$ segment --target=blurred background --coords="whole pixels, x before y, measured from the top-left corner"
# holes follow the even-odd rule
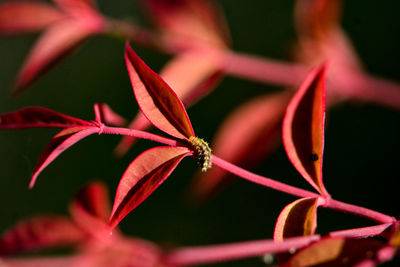
[[[283,207],[297,198],[238,179],[208,203],[200,206],[192,204],[187,189],[198,167],[195,160],[187,157],[166,182],[120,224],[122,231],[127,234],[145,238],[166,246],[203,245],[271,238],[277,216]],[[29,190],[28,185],[34,166],[40,154],[57,129],[34,129],[30,130],[1,130],[0,138],[0,232],[20,220],[36,214],[50,213],[67,214],[67,205],[77,191],[91,180],[99,179],[108,184],[112,200],[120,178],[128,165],[140,152],[157,144],[148,141],[141,141],[121,160],[111,153],[121,137],[115,136],[93,136],[80,142],[64,153],[41,174],[34,188]],[[370,104],[346,102],[332,107],[327,114],[324,165],[324,179],[326,188],[335,199],[363,206],[397,217],[400,211],[399,196],[400,163],[398,153],[400,149],[400,111]],[[7,112],[27,106],[42,106],[70,115],[89,120],[94,118],[93,107],[94,102],[105,102],[129,120],[137,113],[137,107],[123,60],[124,41],[105,37],[93,37],[73,55],[36,82],[31,89],[19,95],[11,95],[10,88],[24,59],[38,35],[0,37],[0,113]],[[399,0],[380,1],[347,1],[344,6],[343,27],[350,37],[368,72],[400,83],[400,45]],[[234,50],[276,59],[290,60],[290,51],[296,38],[293,22],[294,0],[268,1],[264,0],[242,1],[220,0],[230,28]],[[210,142],[226,116],[245,100],[281,90],[281,88],[226,76],[214,92],[187,110],[197,135]],[[279,149],[252,172],[307,189],[312,190],[290,163],[281,144]],[[373,225],[372,221],[320,208],[318,220],[318,232],[323,233],[334,230]],[[112,17],[123,18],[139,24],[148,25],[135,0],[117,1],[98,0],[100,11]],[[158,71],[170,57],[145,48],[133,46],[150,67]],[[259,258],[214,266],[264,266]]]

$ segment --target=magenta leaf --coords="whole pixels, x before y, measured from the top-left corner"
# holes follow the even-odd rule
[[[375,264],[371,265],[370,263],[376,263],[375,259],[377,251],[386,244],[380,240],[371,238],[367,239],[356,239],[334,238],[326,238],[312,244],[307,247],[302,249],[294,255],[288,263],[283,266],[288,267],[304,267],[341,266],[345,267],[358,266],[375,266]],[[369,264],[369,265],[356,265],[358,264]]]
[[[302,236],[306,236],[314,234],[317,224],[316,216],[317,217],[318,198],[303,198],[293,202],[285,207],[280,214],[276,223],[274,234],[274,240],[281,241],[286,238],[291,237]]]
[[[89,36],[100,31],[103,26],[101,20],[92,19],[88,22],[85,18],[79,19],[74,19],[70,18],[58,23],[47,29],[36,44],[25,62],[23,67],[20,72],[15,87],[15,91],[20,92],[27,88],[27,87],[52,66],[72,52]]]
[[[8,128],[17,129],[21,128],[42,127],[62,127],[85,126],[94,126],[93,123],[59,113],[49,109],[41,107],[27,107],[16,111],[8,113],[0,114],[0,128]]]
[[[34,185],[38,176],[43,170],[46,167],[56,158],[63,152],[77,142],[86,137],[99,131],[97,127],[83,126],[78,127],[68,128],[63,130],[53,137],[53,138],[43,151],[34,169],[34,172],[29,186],[31,189]]]
[[[291,101],[287,109],[283,124],[283,141],[286,152],[291,162],[300,173],[316,190],[322,194],[327,195],[322,179],[322,165],[323,157],[324,135],[325,103],[325,67],[320,67],[311,72],[302,84]]]
[[[104,123],[113,125],[117,126],[121,126],[126,124],[126,120],[122,117],[113,111],[107,104],[103,103],[96,103],[94,106],[95,115],[96,117],[96,121],[100,123]]]
[[[4,233],[0,238],[0,255],[8,255],[22,252],[54,247],[61,247],[74,245],[84,240],[85,236],[83,232],[72,223],[69,219],[59,216],[42,216],[40,217],[36,217],[19,223]]]
[[[109,236],[109,228],[106,220],[109,218],[111,209],[108,195],[108,191],[104,183],[97,181],[91,183],[80,190],[72,202],[69,207],[70,213],[75,223],[84,231],[90,235],[97,238],[102,235],[106,237]]]
[[[58,10],[54,8],[47,4],[38,2],[12,2],[8,3],[4,3],[0,4],[0,34],[14,34],[37,31],[42,29],[60,20],[65,18],[63,14]]]
[[[220,70],[222,63],[221,59],[218,53],[207,52],[202,53],[199,51],[188,51],[177,56],[168,62],[161,71],[160,75],[169,85],[186,106],[192,104],[212,91],[221,78],[222,74],[219,70]],[[118,145],[115,151],[118,156],[122,156],[128,152],[130,148],[134,145],[136,138],[129,136],[124,136]],[[129,126],[129,128],[139,130],[145,130],[151,125],[142,113],[138,113]]]
[[[128,167],[121,179],[117,190],[111,215],[109,222],[109,225],[113,228],[130,212],[148,197],[157,187],[161,185],[184,157],[190,155],[190,150],[183,147],[155,147],[144,152],[137,157]]]
[[[286,106],[290,98],[286,92],[274,95],[269,95],[257,98],[241,106],[227,118],[218,131],[212,145],[214,154],[236,165],[247,168],[254,167],[263,158],[274,150],[279,143],[279,135],[282,121]],[[231,175],[221,168],[212,168],[207,173],[198,175],[193,187],[193,195],[200,200],[204,200],[215,194],[234,179]]]
[[[174,91],[163,81],[161,77],[150,69],[137,55],[127,43],[125,50],[125,60],[135,96],[140,108],[145,116],[150,120],[152,124],[161,130],[177,138],[186,139],[194,135],[194,132],[184,106]]]

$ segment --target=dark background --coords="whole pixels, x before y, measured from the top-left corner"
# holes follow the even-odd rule
[[[153,195],[122,221],[121,228],[125,233],[169,245],[201,245],[271,238],[276,219],[281,209],[296,198],[240,180],[229,187],[210,203],[200,207],[193,206],[187,199],[187,188],[194,173],[198,169],[195,160],[185,159],[171,176]],[[112,198],[120,178],[128,164],[144,149],[156,145],[148,141],[141,141],[122,159],[115,158],[111,152],[120,139],[116,136],[93,136],[84,140],[64,153],[41,174],[34,189],[28,191],[28,185],[33,168],[42,150],[57,130],[47,129],[18,130],[2,130],[0,136],[0,232],[20,220],[36,214],[49,213],[67,214],[67,205],[79,188],[93,179],[100,179],[109,185]],[[324,164],[324,181],[329,192],[336,199],[370,208],[394,216],[399,215],[398,193],[400,134],[400,119],[398,111],[374,105],[346,102],[328,110]],[[131,118],[138,111],[123,60],[124,42],[106,37],[93,37],[76,53],[35,83],[31,90],[17,96],[11,96],[9,89],[26,55],[36,40],[37,34],[13,37],[1,37],[0,42],[0,112],[7,112],[26,106],[38,105],[84,119],[94,119],[92,107],[95,102],[106,102],[125,118]],[[349,34],[368,72],[390,79],[400,81],[399,1],[346,1],[342,26]],[[289,59],[289,50],[296,38],[292,22],[293,0],[270,1],[263,0],[247,1],[220,0],[231,30],[234,50],[277,59]],[[198,136],[211,141],[224,117],[245,99],[276,91],[280,88],[230,77],[226,77],[214,92],[187,110]],[[290,164],[282,147],[253,172],[311,190],[309,186]],[[372,225],[372,221],[320,208],[318,231],[322,233],[334,230]],[[136,1],[114,1],[98,0],[100,8],[107,15],[129,19],[138,23],[143,23]],[[134,48],[153,69],[159,70],[169,57],[147,49]],[[259,259],[218,265],[219,266],[263,266]]]

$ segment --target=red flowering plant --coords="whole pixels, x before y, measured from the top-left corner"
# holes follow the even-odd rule
[[[367,92],[379,93],[373,88],[385,87],[376,102],[398,108],[397,85],[389,82],[379,82],[358,69],[349,68],[347,63],[350,46],[343,45],[344,33],[340,30],[337,18],[338,6],[327,1],[298,1],[296,8],[296,22],[300,35],[297,53],[301,63],[279,63],[265,59],[236,53],[232,50],[222,14],[214,2],[185,0],[166,1],[152,0],[144,1],[158,28],[157,32],[101,15],[90,0],[55,1],[60,8],[32,2],[4,4],[0,7],[0,31],[9,33],[47,28],[43,38],[38,42],[21,73],[18,89],[24,89],[60,58],[71,51],[87,37],[97,34],[112,34],[152,48],[175,55],[159,75],[147,66],[127,43],[125,47],[125,61],[133,91],[141,113],[126,127],[126,121],[105,104],[94,104],[95,120],[85,120],[65,115],[44,107],[26,107],[13,112],[0,114],[0,129],[39,128],[63,128],[52,139],[42,153],[33,169],[30,185],[33,188],[39,174],[62,153],[79,141],[91,135],[122,135],[124,138],[115,151],[120,155],[127,153],[136,138],[151,140],[165,145],[140,151],[123,173],[116,191],[113,207],[109,211],[103,184],[94,184],[81,191],[70,207],[71,219],[55,216],[44,216],[25,221],[5,232],[0,240],[1,255],[0,263],[9,266],[187,266],[238,260],[261,256],[268,265],[275,262],[280,266],[373,266],[395,259],[399,246],[399,224],[396,218],[374,210],[336,200],[329,194],[334,192],[329,183],[333,178],[323,173],[326,105],[348,98],[372,101],[370,94],[363,97],[362,85],[368,80],[372,83]],[[184,157],[196,157],[203,176],[195,180],[191,192],[204,199],[217,192],[226,182],[226,172],[249,181],[258,188],[268,187],[298,198],[285,206],[277,218],[272,239],[190,247],[170,244],[177,241],[170,237],[168,246],[154,245],[146,241],[122,237],[116,228],[124,218],[134,210],[137,217],[152,201],[143,203],[171,174]],[[225,121],[213,145],[196,136],[184,104],[192,104],[216,86],[223,74],[231,74],[264,82],[271,82],[296,87],[277,94],[259,97],[241,107]],[[316,192],[250,172],[236,165],[256,166],[264,155],[279,146],[279,131],[282,131],[283,147],[292,165]],[[328,209],[357,215],[375,222],[358,226],[332,226],[317,233],[317,215]],[[77,248],[73,255],[16,258],[10,254],[67,245]],[[245,185],[227,205],[240,209],[238,202],[253,196],[245,194]],[[201,119],[208,121],[217,111],[206,109],[201,114]],[[168,136],[144,131],[151,124]],[[162,230],[168,231],[168,220],[156,219],[162,226]],[[319,51],[310,60],[311,50]],[[261,203],[257,203],[257,209],[266,209]],[[318,66],[309,72],[307,65]],[[26,14],[33,14],[37,18],[31,19]],[[310,13],[315,20],[307,20]],[[245,232],[246,227],[241,227],[239,232]],[[169,184],[162,188],[168,192]],[[230,227],[225,225],[225,233]]]

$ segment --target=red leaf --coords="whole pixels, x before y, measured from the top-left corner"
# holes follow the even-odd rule
[[[282,93],[257,98],[241,106],[228,117],[219,129],[213,142],[214,154],[234,164],[247,168],[254,167],[263,158],[274,150],[279,143],[279,134],[283,117],[289,98],[288,93]],[[200,174],[193,186],[195,196],[203,200],[218,192],[222,187],[231,182],[233,178],[231,175],[221,168],[212,168],[205,174]]]
[[[190,0],[176,0],[172,1],[158,0],[144,0],[144,1],[149,9],[149,13],[164,32],[166,33],[167,37],[178,37],[180,41],[199,42],[203,44],[208,44],[221,47],[226,47],[229,42],[229,34],[224,17],[216,2],[206,0],[202,1]]]
[[[104,183],[96,181],[91,183],[79,191],[74,200],[72,206],[81,208],[93,216],[105,221],[109,218],[110,212],[111,211],[108,190]]]
[[[283,141],[286,152],[291,162],[304,178],[317,190],[322,194],[327,195],[322,179],[322,166],[324,139],[325,100],[325,67],[321,67],[316,69],[310,73],[306,79],[302,84],[291,101],[287,109],[283,124]]]
[[[170,174],[176,167],[179,162],[186,156],[190,155],[190,150],[183,147],[156,147],[145,151],[141,154],[130,164],[120,180],[115,199],[109,224],[113,228],[130,212],[148,197]]]
[[[107,104],[103,103],[97,103],[94,105],[94,109],[96,117],[96,121],[100,123],[104,123],[113,125],[117,126],[121,126],[126,124],[126,120],[122,117],[113,111]]]
[[[53,2],[57,3],[60,7],[68,11],[91,10],[97,9],[96,8],[96,4],[94,0],[53,0]]]
[[[97,127],[89,127],[81,126],[79,127],[69,128],[65,129],[60,132],[55,136],[53,138],[43,151],[34,169],[34,173],[31,179],[29,187],[31,188],[33,187],[38,176],[45,167],[46,167],[56,158],[63,152],[77,142],[86,137],[99,131]]]
[[[49,109],[40,107],[27,107],[16,111],[8,113],[0,114],[0,128],[10,128],[17,129],[21,128],[42,127],[62,127],[85,126],[94,126],[93,123],[59,113]]]
[[[337,29],[340,25],[340,21],[343,2],[340,0],[333,1],[329,0],[296,0],[295,17],[296,25],[304,38],[306,36],[317,39],[318,38],[323,38],[326,33]]]
[[[219,70],[222,64],[222,58],[216,53],[201,53],[198,51],[191,51],[178,55],[167,63],[161,72],[160,75],[169,85],[175,92],[185,105],[190,105],[206,95],[214,88],[219,81],[222,75]],[[122,156],[128,152],[130,148],[134,145],[136,138],[129,136],[124,136],[115,151],[118,156]],[[138,113],[134,120],[130,123],[129,128],[139,130],[145,130],[151,125],[142,113]]]
[[[177,138],[186,139],[194,135],[194,132],[184,106],[173,90],[163,81],[161,77],[151,70],[136,54],[127,43],[125,51],[125,60],[137,102],[144,115],[150,120],[152,124],[161,130]]]
[[[8,255],[21,252],[53,247],[68,246],[79,243],[84,240],[85,236],[69,219],[59,216],[43,216],[41,217],[36,217],[19,223],[3,234],[0,239],[0,255]]]
[[[90,184],[79,191],[74,200],[70,205],[69,209],[73,219],[77,225],[78,225],[87,233],[92,236],[96,237],[102,236],[109,237],[109,228],[107,223],[110,213],[110,202],[108,196],[108,191],[104,183],[97,181]]]
[[[316,222],[318,202],[318,198],[303,198],[293,202],[285,207],[280,214],[276,223],[274,234],[274,241],[282,241],[284,238],[300,236],[306,236],[314,234],[316,228],[317,222]]]
[[[73,51],[89,36],[100,31],[102,27],[102,21],[98,20],[87,21],[85,17],[81,19],[68,19],[56,24],[48,29],[41,37],[34,47],[30,54],[26,60],[17,80],[15,90],[17,92],[23,91],[25,89],[45,72],[54,65]]]
[[[25,2],[13,3],[2,3],[0,6],[0,34],[11,34],[29,32],[40,30],[64,18],[64,15],[58,10],[45,3],[33,2]]]
[[[311,266],[315,267],[322,266],[326,267],[331,266],[340,266],[347,267],[354,266],[359,263],[366,262],[365,260],[372,259],[373,261],[378,250],[386,244],[380,240],[372,239],[355,239],[333,238],[325,238],[301,250],[293,256],[289,262],[284,267],[306,267]]]
[[[94,267],[103,266],[120,267],[124,266],[137,267],[155,267],[157,266],[162,267],[166,265],[160,263],[161,251],[155,244],[139,239],[132,239],[122,238],[117,240],[113,240],[114,242],[105,246],[99,246],[92,248],[81,255],[73,266],[80,267]]]

